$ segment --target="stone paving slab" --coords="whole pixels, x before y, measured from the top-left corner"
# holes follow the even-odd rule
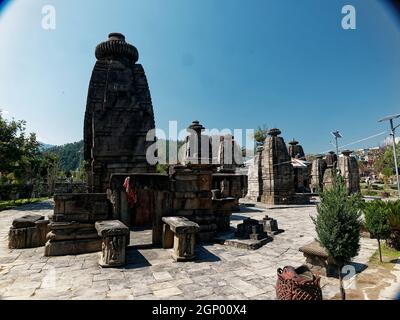
[[[316,206],[293,206],[277,209],[269,209],[261,207],[247,208],[233,215],[231,225],[236,226],[243,219],[249,217],[261,219],[267,214],[278,221],[279,227],[286,231],[274,237],[274,241],[257,250],[251,251],[218,244],[196,247],[198,259],[192,262],[174,262],[171,256],[173,251],[143,245],[142,238],[133,243],[141,246],[128,248],[128,265],[124,268],[116,268],[104,269],[98,266],[99,253],[86,254],[75,256],[53,257],[43,257],[44,248],[13,250],[8,249],[8,230],[13,219],[28,214],[41,214],[47,216],[52,213],[53,204],[51,200],[42,203],[21,207],[17,209],[0,212],[0,299],[71,299],[75,300],[100,299],[205,299],[214,300],[257,299],[275,299],[276,270],[286,265],[299,266],[305,262],[302,253],[297,249],[315,238],[314,227],[310,217],[316,214]],[[375,240],[362,238],[360,254],[353,260],[359,264],[365,264],[376,249]],[[336,279],[322,278],[322,282],[324,298],[329,299],[338,293]],[[142,231],[143,237],[151,235],[150,231]]]

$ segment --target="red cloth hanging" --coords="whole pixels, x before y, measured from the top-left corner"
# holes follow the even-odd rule
[[[137,202],[137,195],[135,189],[130,187],[130,177],[127,177],[124,182],[123,187],[124,187],[127,194],[127,200],[130,207],[133,208]]]

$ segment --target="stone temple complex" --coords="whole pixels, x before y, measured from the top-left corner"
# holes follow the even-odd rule
[[[296,141],[292,141],[287,148],[284,139],[280,137],[281,131],[276,128],[269,130],[269,132],[263,146],[258,147],[255,157],[251,161],[248,172],[248,192],[246,198],[253,201],[258,201],[269,204],[302,204],[308,202],[308,197],[303,194],[309,191],[309,164],[305,159],[305,155],[302,146]]]
[[[153,141],[146,141],[147,132],[154,128],[154,115],[149,89],[143,68],[138,62],[138,50],[125,41],[125,37],[117,33],[111,33],[108,40],[97,45],[95,53],[97,59],[90,82],[84,124],[84,151],[88,180],[88,192],[54,194],[55,208],[48,225],[49,230],[44,255],[51,256],[77,254],[102,251],[101,266],[123,264],[124,247],[129,245],[129,227],[149,227],[152,231],[152,246],[174,247],[174,258],[178,261],[192,260],[195,241],[213,242],[217,233],[228,230],[232,210],[239,209],[239,201],[247,192],[246,176],[235,171],[242,161],[240,149],[232,136],[210,137],[203,134],[204,128],[198,120],[189,125],[184,160],[179,164],[170,166],[168,174],[158,174],[146,159],[146,151]],[[232,161],[225,162],[225,156],[232,155]],[[214,141],[218,141],[215,151],[211,148]],[[203,149],[205,143],[209,149]]]
[[[188,125],[183,158],[179,164],[168,165],[168,173],[156,173],[156,166],[150,165],[146,158],[149,147],[156,141],[147,141],[146,137],[149,131],[155,128],[154,112],[149,88],[142,65],[138,64],[139,55],[137,49],[126,42],[123,34],[111,33],[107,41],[100,43],[95,50],[96,62],[90,79],[84,123],[84,158],[86,162],[87,185],[80,188],[58,188],[54,198],[55,204],[53,214],[46,220],[40,216],[27,216],[14,221],[9,233],[9,249],[44,246],[44,256],[61,256],[97,252],[102,253],[98,264],[102,267],[120,267],[126,265],[126,250],[130,243],[132,230],[139,228],[151,231],[151,248],[172,249],[174,261],[189,261],[196,258],[195,243],[230,243],[235,246],[254,250],[272,241],[274,235],[281,233],[277,221],[266,216],[262,220],[248,219],[237,225],[237,232],[232,232],[232,213],[240,210],[239,200],[245,197],[249,200],[271,205],[308,204],[313,193],[331,186],[335,172],[340,171],[344,178],[349,193],[359,192],[359,178],[357,161],[347,150],[339,158],[333,153],[319,157],[311,163],[307,161],[303,147],[294,139],[287,146],[278,128],[270,129],[263,145],[258,147],[255,157],[251,160],[247,175],[239,170],[244,164],[241,147],[232,135],[208,136],[204,134],[205,128],[197,119]],[[240,239],[224,239],[231,234],[235,235]]]

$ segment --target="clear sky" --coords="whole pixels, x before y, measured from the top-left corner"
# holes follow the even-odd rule
[[[343,144],[383,132],[387,126],[376,122],[387,114],[400,113],[400,25],[383,1],[375,0],[249,0],[111,0],[13,0],[0,12],[0,107],[9,118],[24,119],[28,122],[28,130],[36,132],[40,141],[52,144],[61,144],[82,139],[84,114],[89,80],[95,60],[94,49],[98,43],[105,40],[109,32],[121,32],[138,50],[149,81],[157,127],[167,128],[169,120],[177,120],[180,127],[185,127],[193,120],[200,120],[207,128],[253,128],[263,124],[281,129],[286,140],[295,138],[301,142],[307,153],[320,152],[331,149],[331,130],[340,130],[344,135]],[[341,10],[344,4],[351,4],[356,8],[357,30],[343,30],[341,26],[342,15]],[[42,29],[42,7],[49,4],[56,8],[56,30]],[[384,139],[384,135],[350,147],[358,148],[376,145]]]

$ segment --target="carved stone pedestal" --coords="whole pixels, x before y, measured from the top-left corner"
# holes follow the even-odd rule
[[[111,220],[105,221],[96,222],[95,226],[99,236],[102,237],[102,250],[101,257],[99,261],[99,265],[103,267],[117,267],[125,265],[126,261],[126,256],[127,236],[129,233],[129,228],[121,222],[117,220]]]
[[[163,227],[163,249],[174,248],[173,257],[177,262],[181,262],[193,260],[195,257],[195,244],[196,234],[200,229],[199,225],[185,218],[181,217],[165,217],[161,220],[165,223]]]

